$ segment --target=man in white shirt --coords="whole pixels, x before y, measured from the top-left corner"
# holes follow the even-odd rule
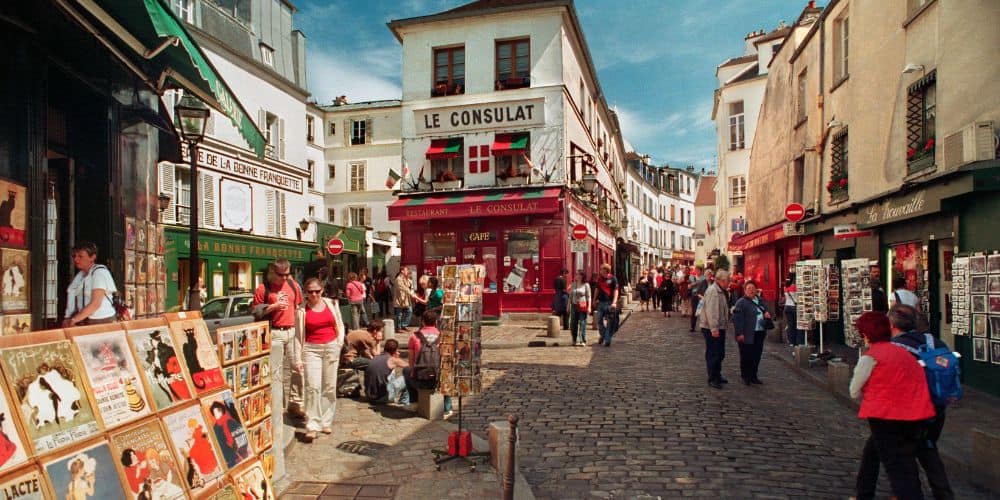
[[[79,271],[67,289],[67,305],[63,323],[63,327],[114,322],[116,318],[116,312],[112,302],[112,296],[117,290],[112,275],[106,266],[95,263],[97,256],[97,246],[91,242],[81,242],[73,247],[72,252],[74,264]]]
[[[889,297],[891,306],[898,304],[908,305],[919,311],[919,299],[916,294],[906,288],[906,279],[902,277],[897,277],[893,279],[893,291],[891,296]]]

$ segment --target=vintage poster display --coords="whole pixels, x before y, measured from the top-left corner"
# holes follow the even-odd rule
[[[12,400],[5,387],[0,389],[0,475],[27,462],[30,454],[26,447],[26,443],[13,410]]]
[[[43,461],[44,475],[53,494],[56,499],[126,499],[110,448],[106,441],[100,440],[80,449]]]
[[[452,294],[442,307],[440,322],[440,339],[441,365],[438,390],[443,394],[451,396],[468,396],[481,392],[481,339],[482,283],[485,278],[485,267],[469,265],[442,266],[442,281],[453,281],[458,293]]]
[[[952,263],[952,284],[951,297],[952,319],[952,332],[954,335],[965,336],[969,335],[970,310],[969,289],[969,257],[955,257]]]
[[[183,359],[192,384],[197,395],[202,395],[213,390],[225,387],[217,350],[203,320],[199,319],[181,319],[170,322],[170,329],[175,345],[180,347]]]
[[[262,354],[269,353],[271,340],[268,321],[249,324],[219,328],[216,332],[219,348],[219,355],[223,365],[228,365],[260,356]]]
[[[201,398],[201,405],[208,421],[212,428],[218,448],[221,452],[226,465],[230,469],[251,458],[251,452],[249,438],[237,411],[236,404],[231,391],[227,390]]]
[[[244,498],[237,493],[234,485],[230,484],[226,484],[217,491],[206,497],[206,500],[243,500]]]
[[[10,388],[12,398],[20,412],[25,434],[32,443],[36,453],[43,453],[77,443],[99,433],[99,427],[92,408],[92,400],[83,382],[83,371],[77,362],[70,341],[62,340],[53,342],[33,343],[33,339],[40,335],[56,335],[52,331],[45,334],[29,334],[11,338],[23,341],[24,345],[0,349],[0,360]]]
[[[6,476],[0,477],[0,494],[4,500],[43,500],[49,497],[43,487],[44,480],[40,471],[35,465],[12,473]]]
[[[3,179],[0,179],[0,214],[0,245],[7,247],[26,248],[27,213],[28,199],[26,186]]]
[[[125,251],[134,251],[136,248],[136,237],[137,239],[136,220],[132,217],[125,217]]]
[[[131,322],[126,324],[127,332],[138,365],[146,379],[153,402],[159,411],[192,399],[192,391],[188,377],[182,367],[184,362],[176,348],[168,327],[165,323],[157,320]],[[144,326],[148,325],[160,323],[160,326]]]
[[[2,317],[2,335],[16,335],[31,332],[31,314],[7,314]]]
[[[249,466],[235,472],[231,475],[237,491],[244,498],[252,498],[256,500],[273,500],[276,498],[268,476],[266,475],[260,462],[255,459]]]
[[[153,412],[140,374],[124,331],[116,330],[108,332],[78,335],[71,338],[77,347],[90,387],[98,413],[106,429],[118,426],[143,417]]]
[[[273,433],[272,422],[269,418],[257,424],[249,429],[250,441],[254,450],[258,454],[271,447],[273,443]]]
[[[269,389],[265,388],[237,398],[237,408],[241,421],[247,424],[254,424],[271,415],[271,399],[272,395]]]
[[[199,405],[193,404],[167,414],[162,417],[165,430],[174,450],[174,456],[180,468],[181,478],[195,497],[204,492],[214,481],[223,476],[225,472],[222,460],[213,442],[211,432],[204,419]]]
[[[157,499],[167,500],[182,499],[186,497],[179,465],[168,444],[157,419],[149,419],[138,425],[113,432],[109,437],[114,455],[124,481],[123,485],[132,499]]]
[[[30,275],[29,270],[30,255],[28,251],[4,248],[0,250],[0,261],[3,265],[0,269],[0,306],[4,312],[20,312],[29,310]]]

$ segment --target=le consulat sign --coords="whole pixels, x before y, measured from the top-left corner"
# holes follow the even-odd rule
[[[475,130],[492,129],[504,129],[514,127],[540,126],[544,124],[544,98],[530,99],[471,104],[447,107],[415,110],[414,115],[417,135],[445,134]]]

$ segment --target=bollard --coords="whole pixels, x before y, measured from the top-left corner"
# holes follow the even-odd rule
[[[383,340],[395,339],[395,326],[394,319],[383,319]]]
[[[561,317],[553,315],[548,317],[547,330],[547,336],[551,338],[555,338],[559,336],[560,331],[561,327]]]
[[[843,396],[849,396],[849,387],[852,374],[851,366],[845,362],[841,361],[829,361],[827,364],[827,382],[831,390]]]
[[[808,369],[810,365],[809,364],[810,356],[813,350],[813,346],[798,345],[793,349],[793,354],[795,361],[795,366],[801,369]]]
[[[515,415],[510,415],[508,419],[510,426],[507,454],[506,468],[503,474],[503,500],[514,500],[514,490],[516,466],[515,462],[517,435],[517,425],[519,418]]]

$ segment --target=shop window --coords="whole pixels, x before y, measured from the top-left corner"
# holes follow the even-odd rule
[[[250,262],[240,261],[231,261],[228,265],[228,273],[229,293],[238,293],[250,291],[252,282],[252,270]]]
[[[423,253],[425,266],[425,270],[431,270],[436,272],[437,266],[457,262],[456,245],[456,233],[451,232],[447,233],[424,233],[423,240]]]
[[[936,122],[936,71],[932,71],[909,87],[907,101],[907,133],[908,147],[906,155],[909,173],[917,172],[934,165]]]
[[[431,97],[464,94],[465,59],[464,46],[434,49],[434,80]]]
[[[504,237],[505,251],[505,257],[510,259],[510,268],[504,282],[504,289],[511,292],[526,292],[537,291],[540,287],[539,272],[539,236],[537,230],[525,229],[505,231]]]
[[[729,104],[729,116],[730,150],[745,149],[745,126],[744,105],[743,101],[738,101]],[[676,193],[676,189],[671,183],[671,191]]]
[[[528,39],[521,39],[498,42],[496,44],[496,75],[495,90],[516,89],[530,86],[530,43]]]
[[[468,147],[469,169],[469,173],[487,173],[490,169],[490,145],[474,145]]]

